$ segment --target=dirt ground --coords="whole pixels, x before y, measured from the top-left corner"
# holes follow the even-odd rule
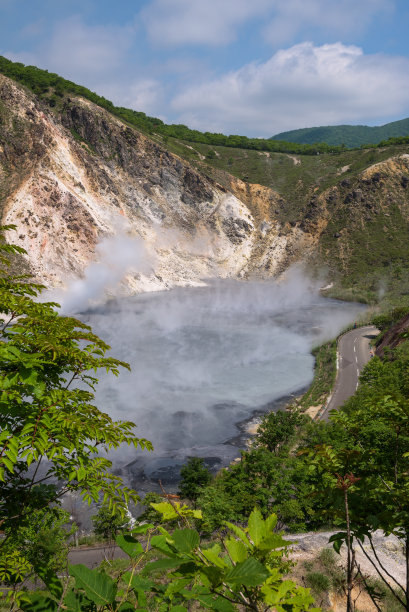
[[[294,543],[290,557],[297,564],[290,575],[299,585],[305,585],[304,575],[306,570],[303,563],[316,559],[322,549],[333,547],[328,542],[330,536],[335,532],[329,532],[306,533],[294,535],[285,535],[285,539],[293,541]],[[386,536],[380,531],[376,531],[373,538],[374,545],[379,559],[386,571],[399,582],[404,585],[406,581],[405,558],[402,543],[394,536]],[[342,596],[329,593],[317,600],[316,604],[321,606],[325,610],[336,612],[343,612],[346,608],[346,599]],[[360,612],[376,612],[376,608],[367,594],[357,587],[353,592],[353,599],[356,599],[356,610]],[[378,578],[376,570],[361,550],[357,546],[356,555],[357,561],[365,577]],[[343,545],[338,563],[342,566],[346,567],[346,550]],[[370,557],[374,558],[370,545],[365,541],[363,545],[365,551]],[[385,575],[391,586],[396,587],[392,580]]]

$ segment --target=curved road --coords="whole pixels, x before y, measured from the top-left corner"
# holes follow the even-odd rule
[[[366,326],[354,329],[344,334],[340,339],[338,343],[338,370],[333,392],[320,418],[324,420],[328,420],[330,411],[338,408],[355,393],[359,383],[359,376],[363,368],[370,359],[370,341],[380,332],[373,326]]]

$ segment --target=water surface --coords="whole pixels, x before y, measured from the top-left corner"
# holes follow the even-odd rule
[[[215,469],[227,464],[240,453],[240,423],[259,411],[277,409],[280,399],[306,387],[312,379],[314,361],[310,352],[313,346],[333,337],[348,323],[354,320],[362,310],[362,306],[324,299],[298,272],[283,283],[269,282],[219,282],[205,288],[180,289],[112,301],[88,314],[86,318],[96,332],[112,346],[112,355],[131,363],[132,372],[122,371],[118,379],[103,374],[97,393],[97,405],[113,417],[134,421],[137,425],[137,435],[151,440],[155,448],[154,454],[126,449],[114,454],[115,464],[138,490],[149,489],[160,477],[169,487],[177,481],[179,469],[188,456],[202,456]]]

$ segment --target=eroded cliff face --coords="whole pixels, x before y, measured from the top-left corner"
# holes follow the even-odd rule
[[[0,186],[2,222],[18,226],[18,244],[26,248],[28,264],[35,277],[50,287],[62,286],[72,278],[83,275],[85,267],[97,257],[95,249],[101,239],[115,234],[132,235],[143,240],[151,261],[149,269],[138,270],[137,265],[127,274],[126,285],[130,291],[154,290],[179,285],[195,285],[207,278],[275,274],[285,269],[302,247],[304,233],[299,228],[283,227],[274,219],[274,202],[279,196],[269,189],[232,180],[230,191],[202,176],[186,163],[137,131],[125,125],[102,109],[83,99],[69,99],[58,116],[47,109],[30,94],[12,81],[0,75]]]
[[[62,286],[74,278],[82,277],[88,265],[100,257],[97,246],[105,237],[135,236],[135,260],[125,279],[127,291],[146,291],[200,283],[209,278],[241,278],[278,276],[294,262],[304,261],[327,275],[328,279],[348,286],[359,285],[376,293],[380,279],[391,279],[391,271],[398,277],[409,258],[409,156],[406,152],[360,171],[348,174],[346,165],[334,178],[323,176],[294,206],[269,187],[247,183],[220,170],[216,181],[206,176],[150,138],[133,129],[91,102],[80,98],[62,98],[56,113],[15,82],[0,74],[0,209],[3,223],[18,225],[18,236],[9,237],[28,251],[23,266],[48,287]],[[144,264],[138,262],[141,240],[145,246]]]

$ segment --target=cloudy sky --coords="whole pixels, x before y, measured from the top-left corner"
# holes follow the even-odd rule
[[[84,85],[120,105],[143,111],[171,123],[183,123],[202,130],[261,137],[268,137],[284,130],[342,123],[377,125],[409,116],[409,0],[68,0],[0,0],[0,53],[13,60],[36,65]]]

